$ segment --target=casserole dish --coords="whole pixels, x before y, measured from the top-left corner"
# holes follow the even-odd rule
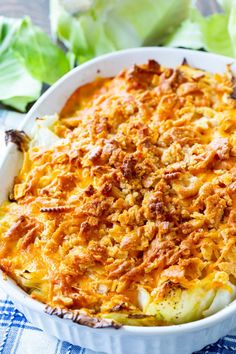
[[[230,313],[234,303],[215,315],[203,320],[178,326],[140,328],[123,326],[118,332],[114,328],[98,330],[85,328],[67,320],[55,318],[44,313],[44,305],[33,300],[15,285],[11,280],[1,282],[2,286],[11,296],[20,310],[25,313],[27,318],[39,327],[63,340],[95,350],[112,353],[127,353],[131,351],[137,353],[163,353],[189,353],[200,348],[227,333],[233,326],[234,315]],[[185,57],[191,66],[214,72],[224,72],[226,64],[231,64],[231,59],[201,53],[197,53],[189,51],[160,48],[143,48],[130,50],[116,53],[99,58],[74,70],[63,78],[46,93],[36,104],[29,113],[20,129],[29,134],[34,126],[34,118],[59,112],[68,98],[73,92],[78,87],[92,81],[98,75],[104,77],[113,76],[123,68],[129,67],[133,64],[141,64],[150,59],[154,59],[164,66],[174,67],[182,62]],[[2,161],[1,200],[6,199],[14,178],[21,164],[20,156],[14,146],[9,146]]]

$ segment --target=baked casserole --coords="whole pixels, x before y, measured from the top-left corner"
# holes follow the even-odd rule
[[[100,78],[79,88],[69,99],[59,116],[38,118],[37,126],[29,139],[23,132],[9,131],[8,138],[14,140],[23,151],[24,157],[23,167],[16,178],[8,200],[0,207],[0,268],[34,298],[48,305],[48,313],[71,319],[79,323],[94,327],[118,326],[122,324],[147,326],[168,325],[190,322],[213,314],[231,302],[236,296],[236,165],[236,91],[234,87],[234,78],[228,66],[224,75],[210,73],[190,67],[186,62],[174,69],[161,66],[153,59],[146,64],[133,67],[123,71],[114,78]]]

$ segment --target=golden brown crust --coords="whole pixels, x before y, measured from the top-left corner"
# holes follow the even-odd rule
[[[102,325],[94,319],[112,312],[125,312],[137,318],[144,315],[137,300],[139,287],[146,289],[154,300],[164,298],[173,287],[190,288],[200,279],[217,270],[225,272],[230,277],[235,277],[236,236],[235,232],[236,178],[236,147],[235,124],[236,102],[233,98],[233,83],[229,71],[223,75],[211,74],[191,67],[185,62],[176,69],[164,68],[154,61],[150,61],[146,64],[131,68],[110,79],[101,79],[78,89],[67,103],[54,129],[62,140],[50,149],[35,147],[24,153],[24,165],[14,184],[14,202],[1,207],[0,214],[9,216],[0,223],[0,266],[33,296],[54,308],[61,308],[65,311],[82,311],[93,319],[78,317],[79,323],[96,326]]]
[[[5,141],[6,145],[10,142],[14,143],[20,151],[24,151],[27,149],[29,140],[30,140],[29,138],[24,131],[21,131],[12,129],[10,130],[6,130],[5,133]]]

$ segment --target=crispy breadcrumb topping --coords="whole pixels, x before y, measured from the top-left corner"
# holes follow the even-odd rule
[[[190,289],[211,274],[219,271],[223,278],[235,283],[236,267],[236,102],[233,96],[234,79],[229,69],[223,74],[213,74],[190,67],[186,62],[174,69],[161,66],[151,59],[147,64],[133,67],[123,71],[114,78],[99,79],[78,89],[69,99],[53,129],[61,139],[50,148],[33,147],[24,152],[24,163],[19,175],[15,178],[12,202],[3,204],[0,210],[0,268],[35,298],[60,309],[75,311],[81,310],[93,317],[116,312],[128,313],[131,318],[146,318],[138,300],[138,294],[140,287],[146,290],[154,302],[163,300],[172,289]],[[210,283],[214,288],[223,286],[219,278]]]

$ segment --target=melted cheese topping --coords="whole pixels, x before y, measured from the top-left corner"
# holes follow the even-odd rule
[[[124,71],[114,78],[97,80],[78,89],[71,97],[61,112],[60,119],[54,124],[53,131],[61,138],[51,147],[34,146],[24,152],[24,164],[14,183],[13,194],[14,201],[4,203],[0,209],[0,267],[33,297],[50,305],[72,311],[81,310],[92,316],[118,318],[119,322],[147,325],[184,322],[203,317],[203,311],[210,306],[217,290],[233,292],[228,281],[235,283],[236,271],[236,209],[236,102],[231,96],[233,89],[233,79],[229,69],[224,75],[214,74],[192,68],[186,64],[174,69],[166,68],[153,61],[145,65],[137,66]],[[205,307],[195,313],[190,305],[185,310],[185,317],[177,319],[181,310],[177,310],[174,317],[162,309],[166,301],[192,301],[196,308],[196,296],[201,302],[203,294],[207,294]]]

